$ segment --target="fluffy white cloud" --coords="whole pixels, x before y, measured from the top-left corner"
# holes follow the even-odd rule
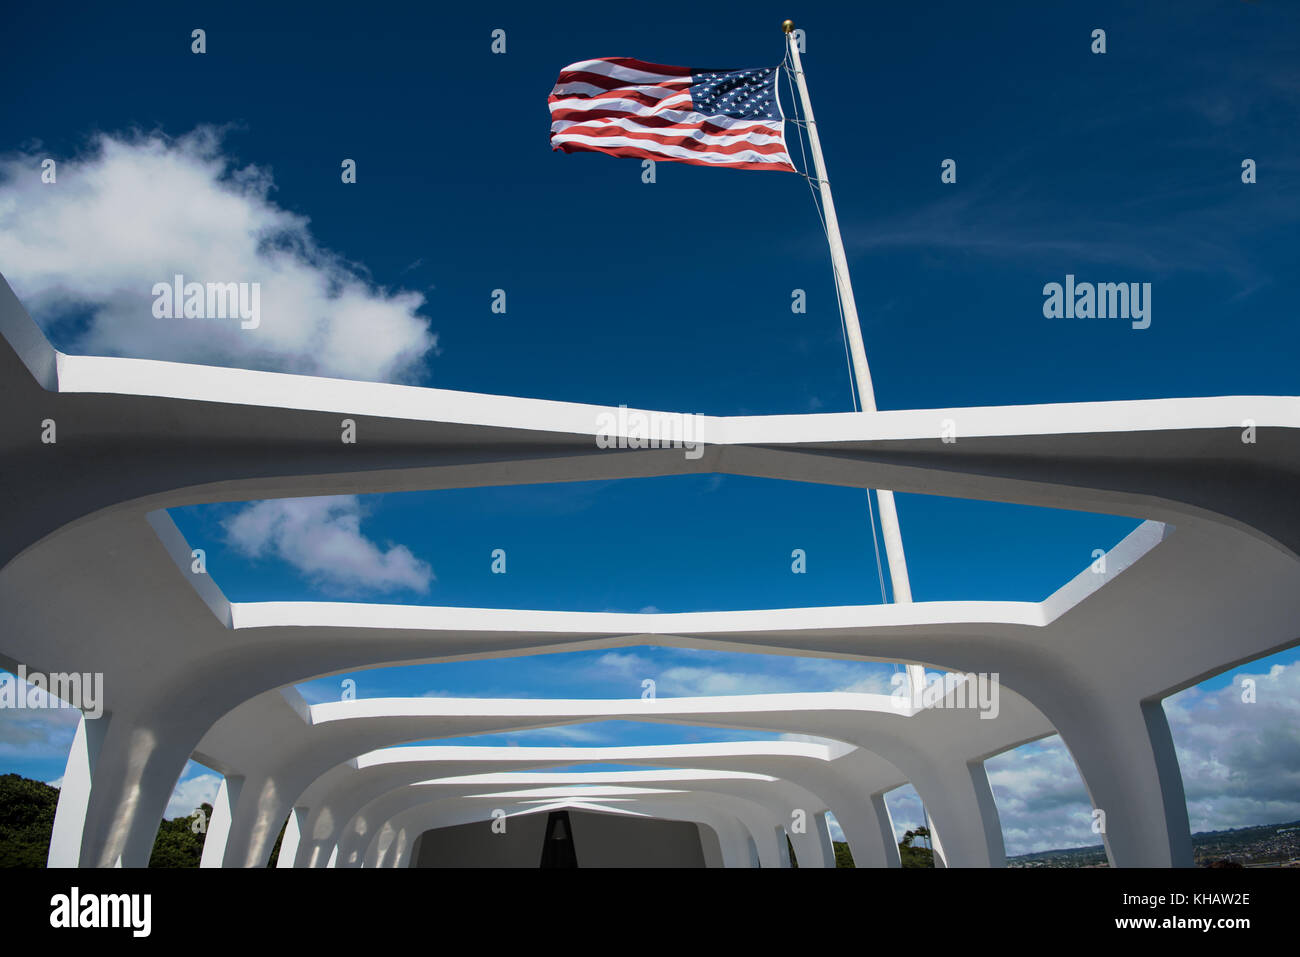
[[[1231,685],[1211,691],[1192,688],[1164,702],[1183,777],[1192,831],[1207,831],[1300,819],[1300,663],[1249,666],[1235,673]],[[1055,736],[991,758],[986,764],[999,812],[1008,854],[1015,855],[1052,849],[1095,845],[1100,842],[1092,830],[1091,804],[1073,760],[1061,739]],[[892,666],[813,659],[789,658],[773,669],[763,656],[754,656],[752,671],[727,656],[710,668],[708,655],[695,656],[700,663],[665,663],[660,653],[610,652],[600,656],[591,676],[632,681],[654,676],[660,696],[717,695],[791,691],[836,690],[889,694]],[[910,784],[887,795],[897,834],[925,823],[920,799]],[[1255,702],[1242,702],[1242,678],[1255,680]],[[782,735],[786,740],[810,740],[804,735]]]
[[[188,816],[204,803],[213,804],[222,781],[222,776],[209,772],[186,778],[182,773],[182,778],[175,787],[164,814],[165,819]],[[190,764],[186,771],[199,766]]]
[[[314,585],[348,595],[369,591],[387,592],[405,589],[426,593],[435,575],[428,564],[414,556],[407,546],[393,544],[383,549],[361,532],[362,507],[357,496],[330,496],[309,498],[271,500],[251,503],[223,522],[229,544],[250,558],[275,557],[287,562]]]
[[[58,161],[56,183],[41,183],[41,154],[16,154],[0,159],[0,261],[7,279],[38,321],[49,328],[70,317],[89,315],[88,325],[78,320],[70,342],[58,337],[64,351],[101,355],[120,355],[382,381],[406,380],[418,375],[422,358],[436,347],[436,338],[419,312],[424,300],[420,294],[375,288],[361,268],[316,245],[305,218],[278,207],[268,197],[273,186],[270,171],[252,166],[237,168],[221,150],[220,131],[204,126],[176,140],[159,134],[99,135],[85,156]],[[153,286],[178,274],[193,282],[258,282],[261,290],[260,327],[245,330],[233,319],[162,319],[153,317]]]
[[[658,694],[673,697],[715,696],[769,693],[778,693],[790,690],[790,682],[781,676],[747,672],[736,672],[697,666],[673,666],[662,670],[656,678]]]
[[[672,665],[665,667],[663,662],[633,653],[610,652],[601,656],[592,670],[595,677],[604,678],[622,678],[638,682],[645,678],[653,678],[657,695],[671,697],[714,696],[781,692],[793,690],[789,677],[777,674],[766,674],[760,671],[737,671],[714,667],[687,665]]]
[[[1164,702],[1181,767],[1192,831],[1211,830],[1300,819],[1300,663],[1274,664],[1264,673],[1244,668],[1234,674],[1232,684],[1210,692],[1193,687]],[[1247,677],[1255,682],[1254,702],[1243,702],[1243,682]]]
[[[844,691],[848,692],[890,694],[893,665],[827,659],[703,652],[684,649],[653,649],[646,653],[628,652],[609,652],[600,656],[587,672],[594,680],[622,680],[639,682],[648,677],[656,680],[656,694],[666,696],[713,696],[747,694]],[[726,664],[710,665],[706,662],[720,658]],[[702,664],[672,663],[675,658],[678,662],[699,660]]]
[[[647,656],[631,652],[607,652],[599,657],[589,671],[594,678],[637,678],[651,674],[652,669],[657,669],[658,665]]]
[[[826,814],[826,820],[831,837],[834,842],[845,842],[846,839],[841,826],[833,814],[828,810]]]
[[[601,745],[614,743],[617,729],[612,727],[609,722],[557,726],[549,728],[526,729],[513,732],[508,743],[512,746],[522,739],[527,746],[560,746],[580,744],[591,745]],[[616,766],[610,770],[619,770]]]
[[[1300,820],[1300,663],[1272,664],[1265,673],[1242,668],[1228,686],[1210,691],[1192,688],[1171,697],[1164,702],[1183,780],[1192,832]],[[1002,754],[986,762],[1009,855],[1100,843],[1091,830],[1091,806],[1076,767],[1062,740],[1055,737]],[[1243,677],[1255,680],[1255,702],[1242,701]]]
[[[1007,854],[1011,856],[1045,850],[1100,844],[1099,836],[1092,833],[1091,804],[1072,758],[1060,738],[1054,737],[1029,744],[989,759],[984,763],[999,812]]]
[[[893,826],[896,840],[901,842],[906,832],[926,825],[926,815],[921,801],[912,784],[907,784],[885,793],[885,799]],[[917,846],[924,846],[923,842]]]

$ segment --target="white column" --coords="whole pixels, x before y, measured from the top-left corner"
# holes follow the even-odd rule
[[[787,844],[788,837],[785,828],[781,825],[776,825],[774,829],[775,833],[774,842],[777,849],[777,866],[783,868],[792,868],[792,863],[789,852],[793,842],[791,838]]]
[[[232,867],[266,867],[281,826],[290,814],[291,787],[271,778],[259,776],[246,782],[236,800],[232,802],[233,817],[224,865]]]
[[[1067,709],[1054,708],[1049,715],[1074,759],[1096,812],[1104,812],[1104,831],[1096,836],[1104,843],[1112,867],[1193,867],[1192,849],[1184,788],[1172,738],[1161,702],[1092,701]]]
[[[410,853],[414,840],[407,828],[403,827],[392,837],[392,844],[386,857],[389,863],[386,865],[395,868],[401,868],[408,867],[410,862]],[[359,854],[356,863],[347,865],[360,867],[362,862]]]
[[[308,808],[295,807],[290,814],[276,863],[276,868],[294,868],[302,835],[302,829],[308,813]]]
[[[244,782],[243,776],[223,776],[218,793],[214,801],[212,817],[207,826],[200,866],[202,868],[220,868],[225,863],[226,853],[234,814]]]
[[[820,847],[821,859],[821,866],[827,868],[836,868],[835,852],[826,816],[826,812],[822,811],[814,815],[814,821],[815,833]]]
[[[911,780],[924,806],[931,835],[931,844],[936,854],[935,867],[1005,867],[1005,854],[1000,822],[981,760],[924,767],[913,774]]]
[[[696,822],[698,833],[706,868],[720,868],[725,866],[722,854],[720,837],[714,828],[702,822]]]
[[[80,866],[84,829],[95,769],[106,734],[109,720],[108,715],[89,720],[82,715],[69,754],[62,780],[47,859],[47,868]]]
[[[153,714],[144,724],[130,714],[116,713],[80,724],[70,752],[51,840],[51,866],[116,867],[147,867],[162,816],[192,748],[180,734],[164,735],[173,728],[161,717]]]
[[[928,809],[923,808],[926,819],[926,826],[930,833],[929,844],[932,851],[932,864],[935,869],[947,869],[947,855],[944,850],[939,830],[934,824]]]
[[[81,858],[83,866],[112,867],[146,867],[170,797],[193,749],[193,740],[166,715],[155,713],[142,720],[120,712],[113,717],[94,767],[94,782],[86,809]]]
[[[901,868],[901,856],[892,821],[892,816],[888,808],[884,791],[871,794],[870,803],[875,816],[878,837],[883,858],[881,863],[870,865],[897,869]],[[855,857],[855,865],[860,867],[865,865],[857,863]]]
[[[757,868],[761,866],[761,857],[754,835],[742,821],[729,814],[719,814],[711,822],[717,835],[722,857],[722,866],[729,868]]]

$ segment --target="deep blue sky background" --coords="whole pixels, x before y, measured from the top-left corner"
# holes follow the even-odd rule
[[[781,19],[793,15],[809,35],[805,61],[848,250],[880,407],[891,408],[1295,391],[1296,239],[1300,6],[1222,1],[1169,4],[1092,3],[702,5],[674,16],[605,4],[545,5],[130,5],[56,17],[24,5],[12,10],[5,61],[7,146],[39,139],[53,156],[73,154],[95,130],[160,129],[176,136],[201,123],[232,124],[227,151],[274,170],[277,204],[308,216],[320,242],[369,268],[377,284],[425,290],[443,354],[429,362],[427,383],[457,389],[722,414],[848,409],[847,379],[826,250],[805,182],[795,175],[660,164],[656,185],[641,184],[638,161],[549,152],[546,97],[559,69],[576,59],[624,54],[672,64],[746,67],[782,60]],[[1153,327],[1138,333],[1119,322],[1043,319],[1041,286],[1070,273],[1097,280],[1153,282]],[[489,313],[489,291],[508,290],[508,317]],[[790,314],[790,289],[809,290],[809,314]],[[208,30],[208,54],[189,53],[189,30]],[[358,184],[339,183],[341,158],[358,160]],[[1258,160],[1259,184],[1240,183],[1242,158]],[[1089,53],[1091,29],[1108,30],[1108,53]],[[490,54],[490,31],[507,29],[508,54]],[[958,184],[941,185],[939,163],[957,159]]]
[[[758,67],[782,60],[781,19],[791,15],[808,34],[806,61],[881,409],[1209,395],[1297,393],[1300,177],[1300,4],[1204,0],[1172,4],[1089,3],[715,4],[666,16],[660,8],[490,3],[460,7],[196,4],[98,7],[59,17],[30,4],[9,10],[1,148],[75,157],[97,132],[156,131],[177,137],[202,124],[225,125],[224,152],[272,171],[277,205],[309,218],[317,242],[365,268],[379,287],[420,290],[440,349],[423,366],[421,384],[472,391],[718,414],[848,411],[851,401],[825,241],[802,177],[659,163],[655,185],[641,183],[639,161],[549,152],[546,97],[559,69],[576,59],[620,55],[696,67]],[[234,600],[338,597],[454,605],[671,611],[879,601],[864,496],[859,492],[733,477],[700,477],[370,497],[362,503],[364,535],[383,546],[403,543],[435,572],[429,591],[341,594],[276,557],[252,562],[227,546],[221,525],[239,506],[176,510],[175,519],[192,543],[207,548],[213,576]],[[1134,527],[1136,520],[905,495],[898,498],[916,600],[974,598],[1040,600]],[[617,694],[598,657],[435,666],[361,680],[361,693]],[[1080,280],[1152,283],[1152,327],[1138,332],[1121,320],[1045,320],[1041,287],[1070,273]],[[803,691],[845,686],[871,666],[817,672],[782,661],[638,649],[648,668],[709,667]],[[13,757],[12,768],[51,779],[62,754]],[[509,575],[489,574],[490,549],[508,549]],[[790,575],[790,550],[808,550],[808,575]],[[358,160],[358,184],[339,183],[341,158]],[[207,29],[208,54],[191,55],[189,31]],[[489,312],[490,291],[507,290],[507,315]],[[1092,28],[1107,30],[1107,54],[1089,52]],[[490,53],[492,29],[507,30],[507,55]],[[1258,184],[1241,184],[1243,158],[1258,161]],[[793,288],[808,291],[808,314],[791,314]],[[957,184],[940,183],[940,162],[957,160]],[[67,325],[50,331],[65,344],[78,330]]]

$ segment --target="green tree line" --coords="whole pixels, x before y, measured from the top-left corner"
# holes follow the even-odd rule
[[[13,773],[0,775],[0,867],[45,867],[47,859],[60,789]],[[148,866],[160,868],[199,867],[207,830],[213,811],[212,805],[205,803],[191,815],[161,821]],[[267,866],[276,866],[285,828],[282,827]]]

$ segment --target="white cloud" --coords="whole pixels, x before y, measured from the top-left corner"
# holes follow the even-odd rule
[[[880,694],[889,695],[892,690],[891,680],[900,667],[890,663],[853,661],[813,657],[791,657],[782,659],[782,670],[791,678],[789,691],[826,691]]]
[[[845,842],[846,840],[841,826],[829,809],[826,813],[826,820],[832,840],[836,842]]]
[[[1101,840],[1092,831],[1091,804],[1072,758],[1060,738],[1054,737],[1029,744],[986,760],[985,765],[1000,817],[1007,854],[1012,856],[1044,850],[1097,845]]]
[[[648,657],[631,652],[607,652],[599,657],[587,669],[591,677],[599,679],[639,679],[652,674],[659,666]]]
[[[382,381],[414,379],[437,340],[418,311],[425,301],[419,293],[375,288],[362,268],[315,244],[305,217],[283,210],[268,198],[273,186],[269,170],[250,166],[239,168],[221,151],[220,130],[202,127],[176,140],[160,134],[100,134],[83,157],[58,160],[56,183],[41,183],[41,153],[12,154],[0,159],[0,261],[7,279],[37,320],[48,327],[77,314],[90,314],[89,324],[78,325],[63,350],[87,354],[120,355]],[[255,329],[241,329],[238,320],[154,318],[152,285],[171,281],[175,273],[195,282],[258,282],[261,289],[261,325]]]
[[[906,784],[885,793],[885,799],[893,826],[896,840],[901,842],[906,832],[926,825],[926,818],[922,803],[912,784]]]
[[[529,746],[544,746],[551,741],[557,741],[563,744],[604,744],[611,740],[610,728],[605,724],[590,724],[564,725],[546,728],[525,729],[513,732],[511,736],[511,744],[515,744],[517,739],[525,739]]]
[[[789,681],[780,676],[748,672],[736,672],[704,667],[684,666],[675,666],[664,669],[657,678],[657,692],[662,695],[676,697],[713,696],[768,693],[777,693],[789,690]]]
[[[650,655],[631,652],[609,652],[601,655],[586,672],[593,680],[626,680],[638,682],[647,676],[656,680],[656,693],[665,696],[713,696],[747,694],[839,691],[890,694],[893,666],[872,662],[845,661],[808,657],[747,656],[747,660],[734,653],[717,653],[675,648],[669,655],[657,648]],[[715,655],[724,659],[729,667],[687,664],[665,664],[665,657],[708,662]],[[743,667],[752,660],[753,668]]]
[[[1230,685],[1210,692],[1193,687],[1163,702],[1174,740],[1184,786],[1191,830],[1195,832],[1300,820],[1300,664],[1273,664],[1266,673],[1236,672]],[[999,811],[1008,854],[1099,844],[1098,836],[1091,832],[1091,804],[1072,758],[1058,736],[990,758],[986,764]],[[1242,677],[1252,677],[1256,683],[1256,702],[1242,702]]]
[[[1242,669],[1236,672],[1230,685],[1210,692],[1194,687],[1166,700],[1165,707],[1182,771],[1192,831],[1211,830],[1300,819],[1300,663],[1272,665],[1266,674]],[[1251,678],[1256,683],[1254,703],[1242,702],[1242,678]]]
[[[837,691],[854,693],[888,695],[894,690],[892,683],[892,675],[880,672],[872,672],[856,679],[846,685],[834,689]]]
[[[288,563],[315,585],[348,594],[369,590],[384,592],[406,589],[426,593],[435,574],[427,563],[415,557],[408,547],[392,543],[383,549],[360,531],[362,509],[358,496],[331,496],[310,498],[270,500],[252,503],[223,522],[229,544],[250,558],[276,557]]]
[[[187,779],[182,778],[175,787],[164,814],[165,819],[188,816],[204,803],[213,804],[222,781],[222,776],[214,773],[201,773]]]

